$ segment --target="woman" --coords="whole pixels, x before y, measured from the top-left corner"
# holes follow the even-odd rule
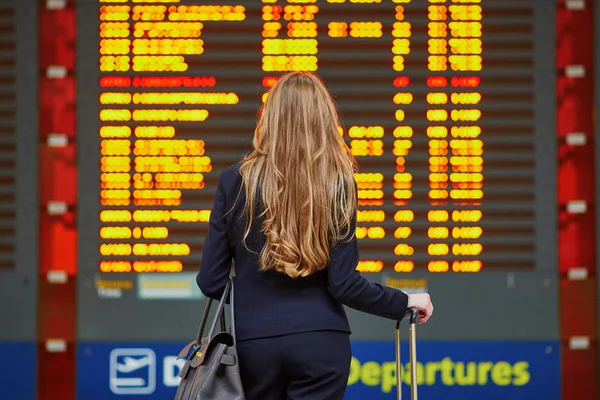
[[[310,73],[292,73],[282,77],[271,90],[261,113],[253,139],[253,151],[240,163],[226,169],[221,173],[204,248],[202,264],[197,279],[200,289],[206,296],[217,298],[221,296],[230,272],[232,259],[235,260],[235,316],[238,354],[243,385],[248,400],[342,399],[346,388],[351,358],[349,326],[343,305],[381,317],[397,320],[403,317],[408,307],[416,307],[420,312],[420,323],[425,322],[432,315],[433,307],[427,294],[408,295],[401,291],[369,282],[356,269],[359,258],[356,236],[357,191],[354,179],[355,162],[338,131],[338,118],[332,98],[320,80]]]

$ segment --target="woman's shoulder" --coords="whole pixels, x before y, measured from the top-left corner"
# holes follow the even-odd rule
[[[231,190],[238,189],[241,183],[242,179],[240,172],[241,161],[229,166],[222,170],[219,176],[219,184],[223,190],[227,192]]]
[[[221,173],[220,174],[221,178],[232,178],[238,176],[240,176],[240,168],[242,163],[240,161],[223,169]]]

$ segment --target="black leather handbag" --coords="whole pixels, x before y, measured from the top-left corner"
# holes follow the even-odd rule
[[[219,303],[207,336],[203,337],[204,331],[212,304],[212,299],[209,299],[204,311],[196,339],[183,348],[177,359],[186,357],[186,361],[180,373],[181,378],[176,395],[174,400],[245,400],[245,398],[240,376],[238,358],[236,348],[234,314],[234,301],[233,278],[229,278]],[[229,297],[230,311],[230,329],[228,333],[225,325],[225,302]],[[220,320],[221,332],[214,334]]]

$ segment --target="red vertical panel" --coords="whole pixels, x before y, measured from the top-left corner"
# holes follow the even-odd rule
[[[557,67],[560,72],[557,83],[557,133],[559,142],[558,197],[560,207],[559,216],[559,248],[560,298],[562,353],[562,398],[570,400],[598,400],[596,337],[596,309],[597,305],[595,284],[596,268],[595,196],[593,96],[593,54],[591,50],[593,39],[593,14],[589,8],[594,2],[587,1],[588,10],[569,10],[563,7],[559,8],[557,19]],[[589,337],[592,341],[590,349],[573,350],[569,346],[569,340],[575,336]],[[570,146],[565,143],[567,133],[582,132],[587,136],[587,143],[582,146]],[[576,200],[586,201],[588,208],[587,212],[580,214],[569,214],[566,210],[566,204]],[[567,272],[573,268],[585,268],[589,279],[570,282],[567,278]],[[579,64],[585,68],[585,77],[568,77],[563,73],[566,67]]]
[[[39,21],[39,55],[41,76],[39,81],[40,189],[39,285],[38,326],[39,349],[38,374],[38,400],[75,400],[76,289],[77,250],[75,214],[77,171],[74,141],[75,135],[75,80],[73,75],[75,62],[75,15],[73,9],[49,10],[45,8],[46,1],[41,1]],[[64,147],[49,147],[46,139],[52,134],[59,134],[68,136],[68,145]],[[68,212],[53,216],[46,211],[48,202],[59,202],[68,204]],[[64,78],[50,78],[45,75],[50,66],[67,68],[68,73]],[[67,283],[49,283],[48,272],[63,271],[68,275]],[[47,340],[62,340],[66,342],[66,351],[50,352],[46,346]]]

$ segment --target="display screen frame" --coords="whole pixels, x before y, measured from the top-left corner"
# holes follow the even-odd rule
[[[12,101],[10,106],[1,110],[7,115],[14,111],[13,120],[9,122],[3,121],[12,132],[4,138],[8,141],[14,140],[15,151],[11,156],[11,162],[15,165],[2,176],[7,181],[14,180],[14,199],[7,203],[3,211],[14,215],[12,235],[6,234],[5,240],[11,243],[7,255],[13,267],[0,270],[0,341],[35,341],[37,334],[37,314],[39,263],[39,173],[38,162],[39,146],[38,105],[38,3],[32,0],[14,0],[2,5],[6,13],[12,13],[12,20],[4,16],[2,33],[4,42],[14,43],[14,47],[3,49],[3,66],[0,70],[6,86],[2,85],[5,104]],[[10,29],[7,25],[14,24]]]

